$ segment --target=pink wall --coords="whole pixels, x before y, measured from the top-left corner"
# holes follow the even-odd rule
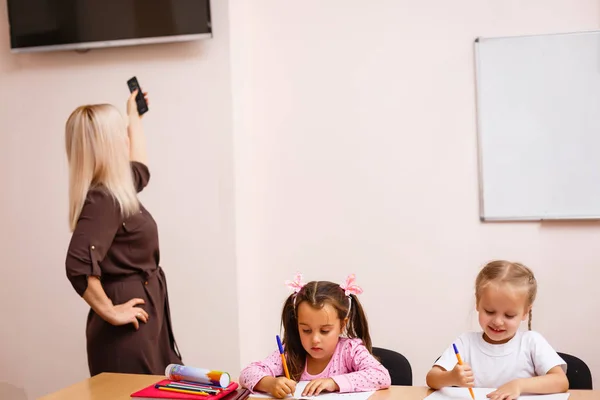
[[[123,110],[128,94],[126,80],[135,74],[150,93],[152,109],[145,118],[152,180],[141,198],[159,224],[162,263],[169,283],[175,332],[185,361],[189,364],[231,368],[235,374],[239,364],[237,322],[233,242],[233,204],[231,93],[230,87],[227,2],[215,2],[213,9],[215,32],[214,39],[192,43],[95,50],[85,54],[71,52],[10,55],[5,1],[0,1],[0,183],[0,243],[2,257],[0,287],[0,389],[0,399],[9,386],[25,389],[30,399],[88,377],[85,349],[85,322],[87,307],[71,287],[65,276],[64,261],[69,238],[67,215],[67,173],[64,146],[64,124],[70,112],[81,103],[112,102]],[[218,334],[206,327],[201,316],[209,312],[219,328]],[[211,311],[216,298],[219,312]]]
[[[491,258],[517,259],[533,267],[539,280],[540,290],[532,323],[557,349],[584,357],[600,385],[600,349],[598,345],[600,301],[591,299],[598,287],[600,225],[592,223],[539,224],[535,223],[481,224],[478,219],[473,43],[477,36],[515,35],[599,29],[600,5],[596,0],[533,0],[527,1],[437,0],[413,1],[306,0],[302,1],[255,0],[232,2],[231,13],[236,195],[236,242],[238,263],[240,326],[254,325],[260,309],[261,323],[240,337],[242,364],[263,356],[273,349],[280,308],[287,292],[282,283],[300,269],[308,279],[342,280],[349,272],[357,273],[375,344],[396,349],[408,356],[414,369],[415,384],[424,384],[426,371],[443,349],[462,331],[478,328],[474,318],[473,283],[479,267]]]

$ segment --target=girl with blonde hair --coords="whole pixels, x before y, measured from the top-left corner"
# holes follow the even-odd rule
[[[544,394],[567,392],[569,384],[566,375],[566,363],[539,332],[531,331],[532,309],[537,293],[537,281],[531,269],[520,263],[501,260],[497,260],[489,263],[480,270],[475,282],[475,297],[479,320],[482,331],[465,333],[459,336],[453,344],[447,348],[426,376],[427,384],[434,389],[450,386],[454,386],[496,389],[486,395],[491,400],[515,400],[523,393]],[[528,331],[519,330],[521,323],[528,319]],[[457,363],[457,350],[463,358],[465,364]]]
[[[151,215],[139,201],[137,195],[148,183],[150,176],[148,167],[142,123],[135,102],[136,90],[129,98],[127,104],[127,122],[113,105],[105,104],[80,106],[72,112],[66,123],[66,150],[69,166],[69,223],[72,234],[66,257],[66,273],[74,289],[90,306],[86,330],[88,364],[91,376],[104,372],[162,374],[169,363],[182,363],[173,334],[165,275],[159,264],[159,249],[157,225]]]

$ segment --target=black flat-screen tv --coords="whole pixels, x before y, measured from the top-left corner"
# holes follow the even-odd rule
[[[212,37],[210,0],[8,0],[8,15],[10,30],[11,52],[22,52],[68,50],[85,50],[95,48],[171,42],[195,40]]]

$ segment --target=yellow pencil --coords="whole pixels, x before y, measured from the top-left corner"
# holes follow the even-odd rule
[[[454,351],[456,355],[458,362],[459,365],[463,365],[463,363],[461,357],[455,344],[453,344]],[[472,388],[469,387],[468,389],[473,400],[475,400],[474,392],[473,392]]]
[[[190,390],[181,389],[165,387],[157,385],[157,389],[162,390],[174,392],[181,393],[193,394],[201,396],[209,396],[209,394],[205,392],[194,391]]]

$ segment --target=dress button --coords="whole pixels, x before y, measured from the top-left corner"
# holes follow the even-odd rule
[[[148,281],[145,281],[145,285],[148,285]]]
[[[91,249],[94,250],[95,248],[94,244],[93,246],[92,244]]]

